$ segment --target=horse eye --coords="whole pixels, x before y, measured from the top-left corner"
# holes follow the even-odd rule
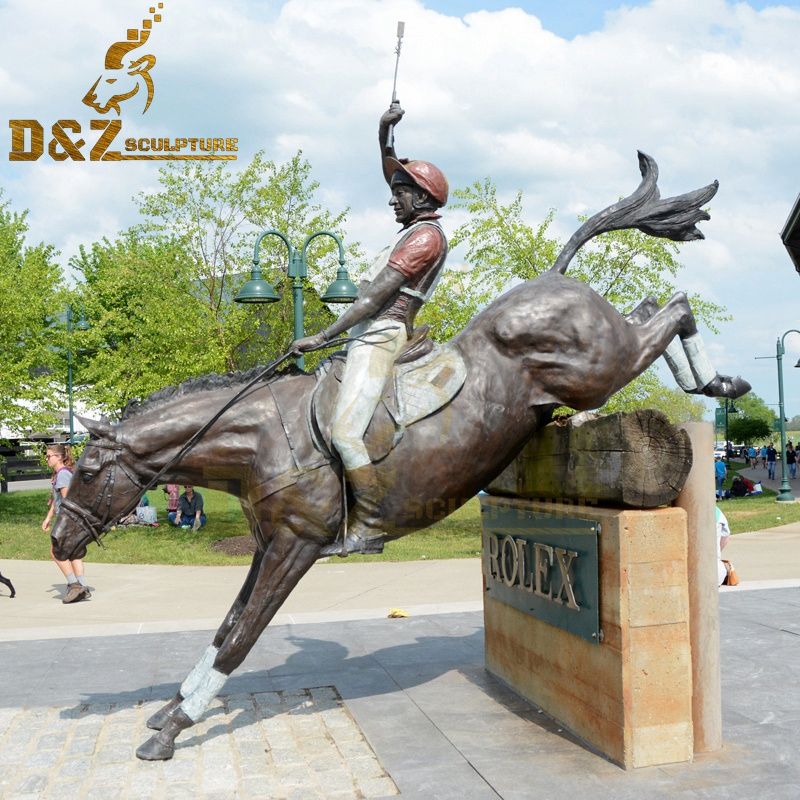
[[[82,470],[80,474],[81,474],[81,478],[83,482],[87,483],[91,481],[94,477],[94,473],[87,470]]]

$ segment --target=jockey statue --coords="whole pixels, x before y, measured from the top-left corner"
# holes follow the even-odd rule
[[[379,135],[384,176],[391,189],[390,205],[401,228],[394,243],[381,253],[366,274],[355,302],[336,322],[317,334],[296,340],[290,349],[296,354],[322,346],[327,341],[356,326],[352,334],[361,338],[349,344],[347,358],[332,425],[332,440],[340,456],[356,501],[348,516],[347,536],[342,544],[327,545],[321,555],[382,552],[384,539],[380,518],[380,505],[383,492],[363,440],[364,435],[397,359],[411,335],[415,316],[422,305],[430,298],[441,274],[447,253],[447,240],[438,221],[437,210],[447,203],[448,183],[443,173],[430,162],[397,158],[393,147],[387,143],[388,128],[399,123],[405,111],[395,101],[380,118]]]

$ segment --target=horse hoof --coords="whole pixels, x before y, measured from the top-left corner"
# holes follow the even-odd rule
[[[726,397],[732,399],[736,399],[742,396],[751,390],[750,383],[738,376],[734,378],[729,376],[717,375],[712,381],[702,388],[701,393],[710,397]]]
[[[168,760],[172,758],[174,754],[174,746],[159,740],[158,735],[154,735],[143,744],[136,750],[136,755],[138,759],[151,761],[162,760]]]
[[[163,729],[171,717],[174,711],[182,702],[182,698],[178,697],[173,699],[155,713],[147,720],[146,724],[147,728],[159,731]]]

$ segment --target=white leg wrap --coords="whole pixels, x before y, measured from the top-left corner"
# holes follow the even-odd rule
[[[209,645],[200,660],[185,679],[180,688],[180,693],[182,697],[187,698],[194,692],[212,668],[219,649],[213,645]]]
[[[191,695],[182,701],[180,707],[193,722],[198,722],[210,703],[217,695],[227,680],[228,676],[212,668],[206,675]]]
[[[676,336],[670,343],[663,354],[664,358],[668,365],[680,388],[687,392],[691,392],[697,388],[694,375],[680,339]]]
[[[683,347],[695,379],[697,388],[701,389],[711,382],[718,374],[711,364],[701,337],[699,332],[682,340]]]

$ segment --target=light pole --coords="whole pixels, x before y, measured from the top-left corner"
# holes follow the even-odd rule
[[[67,349],[67,383],[68,405],[69,437],[69,443],[74,444],[74,421],[73,398],[73,358],[72,335],[75,326],[73,323],[73,308],[68,304],[66,312]],[[77,323],[78,330],[84,330],[88,329],[88,325],[82,313]]]
[[[321,297],[324,303],[353,303],[359,291],[350,279],[345,266],[344,251],[342,243],[337,235],[328,231],[321,231],[308,235],[299,250],[293,247],[286,235],[274,228],[261,233],[255,243],[251,278],[241,289],[234,300],[241,303],[272,303],[281,299],[272,285],[262,277],[260,266],[259,251],[262,240],[266,237],[272,235],[281,239],[287,247],[288,255],[288,276],[292,279],[294,340],[304,337],[304,320],[303,279],[308,276],[307,256],[308,245],[318,236],[328,236],[337,243],[339,252],[339,267],[336,278]],[[304,359],[302,355],[297,358],[298,367],[304,369]]]
[[[733,402],[729,402],[729,400],[726,396],[725,401],[725,461],[728,467],[730,465],[729,450],[728,415],[730,414],[735,414],[739,413],[738,409],[734,406]]]
[[[793,502],[795,498],[792,493],[786,471],[786,432],[785,425],[782,362],[785,351],[784,340],[791,333],[800,333],[797,329],[789,329],[776,342],[776,355],[778,374],[780,431],[781,443],[781,485],[779,493],[776,499],[781,502]],[[800,367],[799,359],[795,367]]]

